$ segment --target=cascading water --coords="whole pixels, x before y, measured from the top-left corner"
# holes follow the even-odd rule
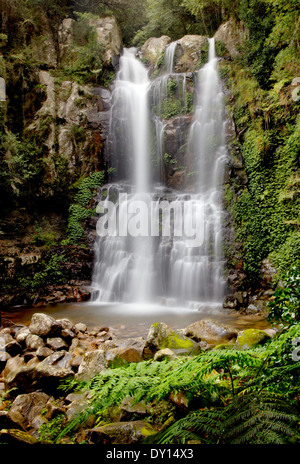
[[[117,229],[116,236],[99,237],[96,247],[96,259],[93,280],[93,285],[98,291],[94,297],[103,301],[108,300],[139,301],[147,300],[151,293],[151,281],[153,253],[151,236],[147,237],[135,237],[127,236],[128,212],[139,201],[148,204],[151,198],[149,193],[151,186],[149,151],[149,116],[148,93],[149,83],[147,69],[134,57],[134,50],[125,50],[120,62],[120,67],[113,96],[113,102],[111,118],[111,144],[113,153],[124,159],[123,165],[130,169],[126,172],[121,173],[129,178],[131,187],[127,190],[128,194],[125,201],[120,202],[118,197],[116,204],[118,210],[119,222],[123,231]],[[140,211],[143,216],[139,218],[143,224],[147,219],[147,211],[143,214],[145,208]],[[123,191],[119,185],[117,189],[118,196]],[[111,200],[109,194],[107,200]]]
[[[217,71],[217,60],[215,56],[214,39],[209,39],[209,61],[199,72],[197,86],[197,99],[194,119],[189,136],[189,152],[195,156],[195,167],[198,172],[198,178],[195,189],[197,193],[191,196],[191,200],[202,206],[204,210],[204,243],[196,249],[187,247],[186,241],[180,239],[175,241],[171,252],[169,273],[172,291],[178,298],[209,302],[216,302],[221,301],[224,293],[225,281],[223,274],[222,232],[222,215],[221,188],[223,180],[224,165],[226,158],[224,110],[223,97]]]
[[[162,221],[171,220],[171,234],[158,233],[156,237],[126,235],[117,230],[115,236],[98,237],[95,246],[95,258],[93,278],[93,301],[156,302],[164,300],[166,304],[187,306],[193,304],[197,307],[204,303],[221,302],[224,290],[222,246],[222,216],[221,191],[224,163],[226,156],[224,131],[225,125],[222,93],[216,67],[217,60],[214,53],[214,40],[209,40],[209,62],[199,71],[196,92],[195,112],[188,139],[188,152],[195,161],[194,170],[198,172],[193,194],[167,190],[162,183],[164,179],[163,170],[164,139],[166,122],[159,117],[162,104],[167,95],[169,77],[176,81],[181,104],[186,106],[186,74],[174,73],[173,66],[177,43],[169,44],[166,51],[166,71],[162,76],[150,82],[145,68],[131,50],[125,50],[120,62],[120,67],[113,94],[110,147],[119,175],[126,182],[105,187],[107,202],[115,196],[120,227],[123,231],[129,227],[128,210],[139,200],[147,207],[141,207],[138,216],[139,222],[150,223],[149,211],[160,212],[163,203],[172,203],[173,210],[181,214],[163,217]],[[204,240],[197,246],[190,246],[190,238],[183,234],[174,234],[179,221],[199,226],[201,221]],[[149,147],[151,129],[156,135],[156,156],[160,185],[154,183],[155,176]],[[122,192],[128,194],[125,200],[120,200]],[[167,225],[163,221],[159,226],[163,230]]]

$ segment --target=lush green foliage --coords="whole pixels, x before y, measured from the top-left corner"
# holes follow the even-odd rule
[[[204,443],[261,443],[294,442],[299,440],[299,419],[296,409],[296,398],[300,385],[299,380],[300,364],[292,359],[293,341],[300,333],[300,327],[298,323],[264,346],[256,349],[242,351],[234,350],[217,350],[206,352],[191,358],[180,358],[172,361],[131,363],[126,367],[105,370],[87,382],[72,380],[61,385],[62,390],[88,392],[90,405],[76,418],[56,431],[56,442],[66,435],[71,437],[93,415],[99,424],[104,420],[112,407],[116,407],[127,397],[133,397],[135,402],[141,401],[145,404],[158,404],[162,401],[168,399],[170,394],[180,392],[189,403],[189,413],[181,411],[181,417],[172,418],[177,421],[168,429],[163,429],[151,442],[184,443],[186,439],[196,439]]]
[[[133,42],[138,45],[142,44],[150,37],[159,37],[163,35],[168,35],[174,40],[187,34],[200,33],[200,29],[193,14],[190,13],[182,4],[182,0],[147,0],[147,6],[146,10],[147,20],[145,25],[136,35]]]
[[[300,269],[295,267],[286,275],[283,284],[283,288],[278,288],[275,293],[273,299],[269,304],[270,309],[269,316],[270,321],[280,321],[286,324],[291,325],[298,323],[300,319]]]
[[[74,188],[76,192],[74,199],[74,203],[71,204],[69,208],[68,229],[68,239],[66,243],[75,243],[84,235],[84,230],[82,223],[93,215],[94,213],[93,209],[91,209],[90,204],[96,193],[96,189],[104,183],[105,175],[103,171],[91,173],[89,177],[82,179],[75,183]]]
[[[7,203],[7,195],[12,199],[16,196],[21,203],[27,203],[35,196],[39,194],[41,187],[41,179],[43,175],[45,167],[44,161],[42,157],[42,153],[41,148],[26,138],[20,138],[8,130],[6,133],[0,134],[0,161],[2,169],[0,171],[0,191],[3,195],[0,201],[4,202],[4,196],[6,196],[5,203]]]

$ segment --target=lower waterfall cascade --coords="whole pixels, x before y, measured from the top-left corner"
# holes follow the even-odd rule
[[[161,303],[199,308],[199,304],[221,304],[225,290],[222,223],[223,214],[222,203],[222,188],[225,164],[227,156],[225,138],[226,122],[221,85],[218,75],[214,39],[209,39],[209,60],[195,75],[194,110],[191,124],[186,139],[187,155],[194,160],[194,191],[180,191],[167,187],[164,178],[164,145],[166,121],[160,117],[160,108],[165,98],[169,80],[175,80],[182,105],[186,105],[186,74],[174,72],[174,58],[176,51],[176,41],[169,45],[165,52],[166,61],[164,74],[151,81],[146,68],[136,56],[136,49],[124,49],[112,96],[112,105],[108,148],[112,164],[116,168],[119,181],[106,185],[99,190],[97,201],[103,205],[102,212],[109,210],[109,203],[113,202],[119,220],[114,234],[98,234],[95,243],[95,256],[92,283],[92,302]],[[188,225],[194,234],[199,235],[195,244],[183,225]],[[158,220],[156,233],[149,227],[154,215]],[[140,233],[128,233],[133,222]],[[163,213],[169,204],[170,208],[165,218]],[[147,226],[148,233],[144,233],[143,223]],[[154,134],[155,143],[151,144]],[[175,233],[180,230],[186,233]]]

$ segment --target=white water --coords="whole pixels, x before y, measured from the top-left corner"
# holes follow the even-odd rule
[[[214,42],[210,39],[209,63],[198,73],[196,109],[189,136],[189,151],[197,161],[198,179],[196,183],[196,193],[188,195],[180,192],[168,192],[163,185],[158,186],[153,184],[154,173],[150,161],[150,151],[149,146],[151,117],[156,133],[156,145],[159,179],[163,182],[164,132],[166,123],[159,118],[159,110],[167,93],[168,78],[176,79],[184,105],[186,96],[186,75],[173,73],[176,42],[169,45],[166,51],[166,73],[150,84],[146,69],[138,60],[131,51],[125,50],[122,58],[113,96],[111,130],[111,148],[118,171],[126,183],[109,186],[107,201],[119,192],[128,192],[128,202],[118,204],[122,227],[128,225],[127,209],[133,200],[143,200],[147,206],[154,201],[159,209],[161,200],[177,202],[189,206],[184,210],[185,220],[191,221],[195,204],[204,209],[204,243],[198,247],[190,247],[187,237],[110,237],[98,238],[95,244],[95,258],[93,278],[93,301],[108,301],[152,303],[161,303],[173,306],[179,305],[199,308],[203,303],[220,304],[223,297],[225,281],[223,277],[221,189],[226,151],[224,140],[224,116],[223,99],[216,67],[216,58],[214,54]],[[157,111],[151,115],[149,100]],[[146,219],[147,211],[141,218]]]

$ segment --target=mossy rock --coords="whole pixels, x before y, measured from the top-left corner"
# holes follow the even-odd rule
[[[152,324],[150,328],[147,339],[143,354],[143,359],[148,359],[153,358],[156,352],[161,350],[168,349],[172,350],[176,355],[195,355],[199,354],[200,350],[199,344],[182,334],[178,331],[172,329],[166,324],[162,322]]]
[[[131,421],[129,422],[117,422],[106,425],[101,427],[97,427],[86,431],[86,442],[93,444],[133,444],[147,438],[152,435],[154,435],[158,432],[150,424],[144,421]]]
[[[0,444],[24,444],[22,445],[31,444],[35,444],[39,443],[38,439],[37,439],[28,433],[27,432],[16,429],[2,429],[0,432]]]
[[[241,349],[246,349],[253,348],[259,345],[261,345],[265,343],[272,338],[264,331],[257,329],[246,329],[239,334],[236,341],[236,346]]]

